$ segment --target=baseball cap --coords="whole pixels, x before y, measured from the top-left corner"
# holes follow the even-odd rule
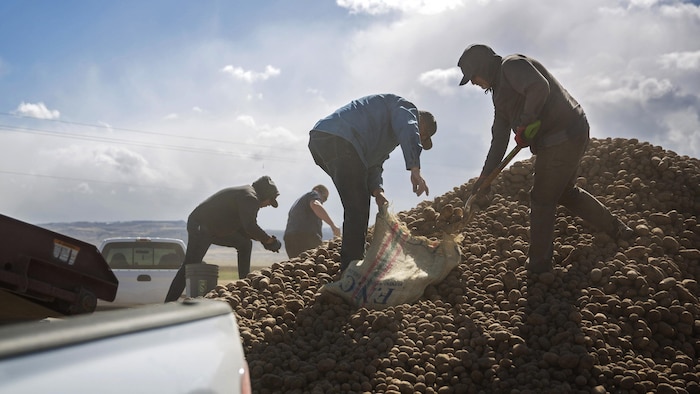
[[[487,64],[488,59],[496,55],[491,47],[481,44],[474,44],[467,47],[463,52],[458,62],[458,65],[463,73],[463,77],[458,85],[462,86],[469,82],[474,76],[479,65]],[[485,76],[481,75],[479,76],[483,77]]]
[[[269,199],[271,202],[271,206],[278,208],[278,203],[276,199],[280,194],[275,184],[269,176],[262,176],[254,182],[252,185],[261,200]]]
[[[429,150],[433,147],[432,136],[436,135],[437,129],[437,125],[434,116],[430,112],[423,110],[419,110],[419,118],[425,118],[424,123],[425,126],[429,127],[428,131],[430,135],[426,138],[421,140],[421,145],[424,150]]]

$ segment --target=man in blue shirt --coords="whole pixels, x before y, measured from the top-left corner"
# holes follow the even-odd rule
[[[429,190],[420,172],[420,155],[422,150],[432,148],[432,139],[437,127],[433,115],[426,111],[419,111],[415,105],[402,97],[392,94],[380,94],[366,96],[352,101],[316,123],[310,133],[309,149],[316,163],[333,179],[344,208],[343,238],[341,248],[341,271],[345,270],[353,260],[363,260],[370,209],[370,196],[374,197],[378,207],[388,203],[383,187],[383,164],[395,148],[400,145],[403,153],[406,169],[410,171],[412,189],[418,197],[423,194],[429,195]]]
[[[322,205],[329,198],[329,191],[326,186],[320,184],[313,187],[313,189],[300,197],[292,206],[288,215],[288,219],[284,235],[284,245],[289,258],[293,258],[298,256],[304,251],[315,248],[321,245],[323,239],[322,232],[322,222],[326,222],[332,229],[334,236],[341,236],[341,232]]]

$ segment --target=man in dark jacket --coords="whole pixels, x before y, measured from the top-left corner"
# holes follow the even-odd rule
[[[316,123],[310,133],[309,148],[314,160],[333,180],[344,208],[343,237],[341,247],[341,271],[345,270],[352,261],[364,258],[366,237],[369,218],[370,197],[374,197],[378,207],[388,203],[384,193],[382,176],[384,163],[395,148],[400,145],[403,152],[406,169],[410,171],[412,190],[419,196],[424,193],[428,196],[429,190],[420,172],[420,151],[432,148],[432,137],[436,130],[436,123],[432,114],[426,111],[419,111],[414,104],[399,96],[392,94],[377,94],[363,97],[352,101]]]
[[[211,244],[237,248],[239,278],[243,278],[249,273],[252,249],[252,240],[256,240],[262,243],[264,248],[277,253],[281,247],[281,242],[274,237],[269,235],[257,225],[257,216],[259,209],[268,206],[278,207],[277,198],[279,194],[277,187],[269,176],[263,176],[250,185],[226,188],[216,193],[197,206],[189,216],[187,224],[188,238],[186,254],[183,263],[173,280],[164,302],[176,301],[185,289],[185,267],[189,264],[200,264]]]
[[[460,86],[470,82],[492,93],[494,116],[491,145],[475,190],[483,180],[503,159],[507,147],[511,128],[515,133],[515,142],[522,147],[530,147],[532,153],[536,155],[533,186],[530,192],[531,205],[530,222],[530,244],[527,268],[529,273],[540,273],[552,270],[553,236],[557,205],[560,204],[598,229],[617,239],[630,239],[634,232],[616,217],[592,195],[575,185],[579,164],[589,141],[589,124],[581,106],[538,60],[518,54],[501,57],[488,46],[476,44],[466,48],[457,63],[463,74]],[[536,127],[538,120],[541,124],[533,139],[528,139],[525,133],[527,126]]]
[[[332,229],[334,236],[341,236],[341,231],[335,224],[323,206],[323,203],[329,198],[329,191],[324,185],[320,184],[313,187],[311,191],[304,194],[293,204],[289,212],[284,237],[284,245],[289,258],[293,258],[298,256],[304,251],[315,248],[321,245],[323,239],[322,230],[322,222],[326,222]]]

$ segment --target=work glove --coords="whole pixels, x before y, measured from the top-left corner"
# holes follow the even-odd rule
[[[491,203],[491,199],[489,195],[491,188],[490,184],[484,187],[479,191],[479,189],[482,185],[486,178],[486,175],[481,175],[474,184],[472,191],[472,195],[476,195],[472,204],[482,210],[486,209]]]
[[[518,147],[522,148],[530,146],[531,143],[536,134],[539,129],[541,122],[538,120],[526,126],[520,126],[516,127],[515,132],[515,141]]]
[[[483,191],[477,194],[476,193],[475,199],[473,204],[476,206],[481,210],[485,210],[486,209],[491,205],[492,201],[492,195],[486,191]],[[490,191],[490,187],[487,187],[488,191]]]
[[[530,145],[531,140],[524,135],[525,133],[526,127],[522,126],[520,126],[516,128],[515,133],[515,141],[518,147],[522,148],[527,147]]]
[[[277,253],[279,253],[279,251],[282,245],[280,241],[274,236],[272,236],[273,240],[272,242],[267,243],[263,243],[263,245],[264,249]]]

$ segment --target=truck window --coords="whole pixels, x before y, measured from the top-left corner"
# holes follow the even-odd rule
[[[184,258],[184,252],[179,244],[156,242],[115,242],[105,245],[102,253],[110,268],[115,269],[178,269],[181,265]]]

